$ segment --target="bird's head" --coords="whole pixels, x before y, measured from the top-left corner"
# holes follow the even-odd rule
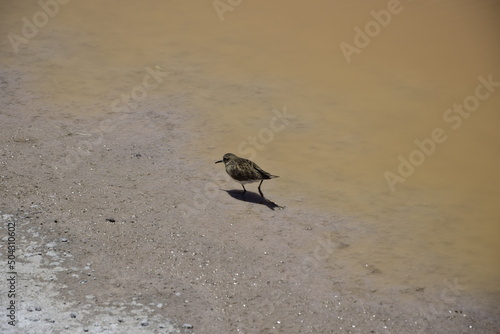
[[[224,164],[228,164],[226,163],[229,162],[229,161],[234,159],[238,157],[237,156],[231,153],[226,153],[225,155],[224,153],[223,159],[215,162],[215,163],[219,163],[224,162]]]

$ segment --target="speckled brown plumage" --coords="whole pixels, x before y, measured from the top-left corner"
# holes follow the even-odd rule
[[[242,185],[244,190],[243,195],[246,191],[244,184],[256,182],[260,181],[258,189],[261,196],[265,198],[260,188],[263,181],[264,180],[280,177],[278,176],[272,175],[262,169],[255,163],[247,159],[239,157],[231,153],[226,153],[222,160],[215,162],[217,163],[224,162],[226,171],[231,178],[238,182]]]

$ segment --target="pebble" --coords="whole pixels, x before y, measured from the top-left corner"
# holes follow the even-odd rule
[[[188,323],[186,323],[181,326],[183,329],[192,329],[193,327],[194,326]]]
[[[46,252],[46,255],[49,256],[54,257],[58,257],[58,253],[54,251],[50,251]]]

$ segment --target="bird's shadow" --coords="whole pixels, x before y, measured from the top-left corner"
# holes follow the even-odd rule
[[[269,200],[264,198],[258,194],[252,192],[246,191],[246,193],[242,195],[242,191],[233,189],[234,190],[223,190],[225,191],[232,197],[238,200],[246,202],[264,205],[268,207],[269,209],[274,210],[277,208],[279,209],[283,209],[284,207],[277,204]]]

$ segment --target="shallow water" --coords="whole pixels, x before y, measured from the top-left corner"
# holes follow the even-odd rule
[[[472,290],[498,291],[500,218],[499,199],[500,86],[475,89],[490,76],[494,82],[500,82],[500,6],[493,1],[401,1],[398,7],[390,1],[317,1],[306,5],[301,1],[233,1],[230,10],[218,14],[211,0],[193,6],[181,1],[146,1],[70,2],[60,6],[40,29],[16,48],[6,39],[1,40],[2,58],[38,78],[29,89],[46,95],[62,107],[51,115],[103,116],[122,111],[146,112],[148,98],[164,99],[171,108],[182,108],[200,116],[200,131],[207,135],[188,153],[199,153],[211,163],[229,151],[255,160],[260,166],[282,178],[266,183],[266,195],[278,197],[287,206],[303,205],[344,215],[365,223],[366,231],[342,254],[361,266],[367,263],[389,274],[382,283],[425,282],[439,283],[457,278]],[[2,36],[12,32],[22,36],[23,16],[31,22],[41,9],[35,0],[7,7],[4,3],[0,12]],[[472,103],[465,117],[446,111],[463,102]],[[153,88],[141,91],[146,75],[160,72]],[[356,50],[347,57],[342,51],[341,44]],[[397,180],[392,188],[387,181],[387,171]],[[416,166],[402,167],[399,156]],[[356,38],[358,28],[370,34]],[[127,108],[122,95],[132,95]],[[415,141],[426,144],[420,150]]]

